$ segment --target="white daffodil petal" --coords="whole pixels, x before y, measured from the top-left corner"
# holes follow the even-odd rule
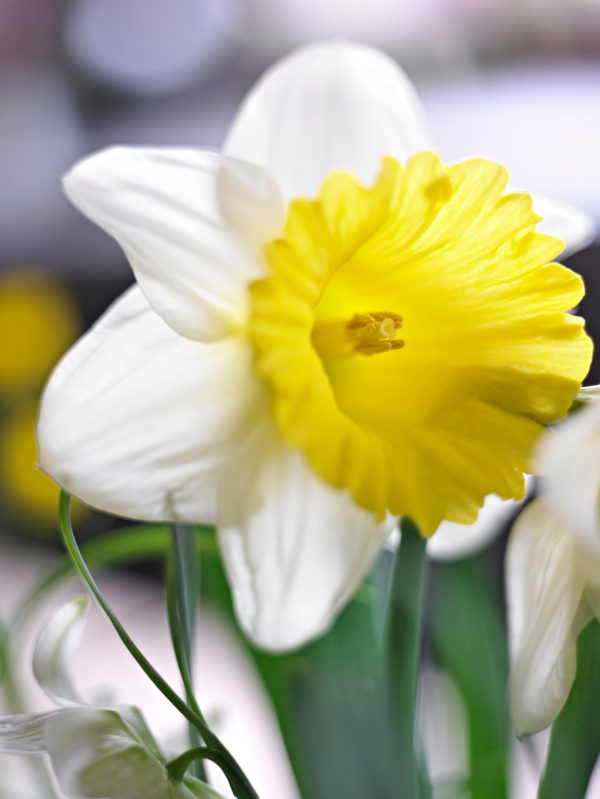
[[[193,339],[212,341],[227,335],[247,314],[247,284],[263,273],[261,263],[246,246],[239,227],[231,226],[232,215],[243,217],[243,232],[253,229],[252,245],[257,238],[272,238],[280,228],[282,215],[281,201],[274,183],[256,166],[231,162],[216,153],[190,149],[148,149],[119,147],[103,151],[79,162],[64,178],[65,191],[75,206],[117,240],[126,253],[142,290],[157,312],[179,333]]]
[[[34,754],[46,751],[45,736],[45,731],[47,723],[50,718],[69,711],[61,710],[55,710],[46,712],[0,717],[0,753],[13,754]]]
[[[140,799],[169,799],[169,783],[165,767],[131,734],[131,730],[116,711],[96,709],[72,709],[50,719],[46,726],[45,744],[59,785],[66,796],[81,799]]]
[[[36,643],[33,658],[33,670],[37,681],[49,697],[62,706],[78,706],[82,703],[72,682],[70,668],[79,645],[89,605],[87,597],[80,596],[61,607],[43,629]]]
[[[567,257],[586,247],[593,242],[596,233],[593,219],[586,213],[572,206],[537,194],[533,194],[534,211],[544,218],[538,226],[538,230],[552,235],[561,239],[565,242],[565,248],[561,256],[563,258]]]
[[[219,173],[218,188],[219,206],[225,222],[237,235],[244,244],[247,252],[259,263],[263,263],[263,248],[265,243],[274,239],[281,235],[285,220],[286,206],[282,197],[272,178],[263,170],[252,164],[233,158],[223,158]]]
[[[543,485],[547,500],[564,520],[586,548],[600,555],[600,403],[592,403],[568,419],[559,426],[557,433],[550,433],[544,437],[539,452],[539,458],[544,472]]]
[[[213,522],[215,515],[217,487],[220,471],[247,426],[262,388],[256,383],[248,345],[235,338],[206,345],[176,335],[151,308],[136,286],[122,296],[64,358],[48,382],[38,420],[39,466],[68,491],[89,504],[116,515],[155,521]]]
[[[509,685],[511,712],[517,734],[533,732],[548,726],[560,711],[569,694],[576,670],[576,636],[590,614],[582,615],[585,583],[578,570],[576,543],[567,528],[544,501],[538,497],[522,512],[512,530],[507,555],[507,589],[512,665]]]
[[[379,51],[368,46],[338,41],[309,45],[294,52],[267,71],[247,97],[234,121],[223,151],[268,169],[287,199],[301,195],[314,196],[326,176],[334,170],[347,170],[366,183],[374,181],[382,157],[388,155],[403,161],[414,152],[431,147],[423,110],[412,84],[396,63]]]
[[[427,552],[429,557],[436,561],[449,561],[467,557],[480,551],[494,542],[505,526],[525,500],[505,500],[495,495],[488,495],[479,513],[476,521],[469,525],[465,525],[452,522],[442,522],[435,534],[427,541]],[[526,476],[526,496],[530,493],[534,481],[531,476]]]
[[[233,593],[238,619],[252,640],[262,648],[279,651],[298,647],[326,630],[369,570],[393,523],[378,524],[371,514],[355,505],[346,493],[329,487],[310,470],[302,454],[286,447],[266,422],[254,431],[229,466],[221,487],[218,521],[221,550]]]

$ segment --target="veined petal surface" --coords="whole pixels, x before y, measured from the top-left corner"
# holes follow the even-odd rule
[[[54,710],[44,712],[0,717],[0,754],[34,754],[46,752],[45,731],[48,719],[57,714],[69,712],[65,710]]]
[[[548,726],[558,714],[566,701],[575,675],[576,665],[576,638],[581,628],[590,619],[590,611],[582,600],[586,583],[578,567],[577,544],[570,531],[543,498],[537,498],[521,513],[512,531],[507,554],[507,587],[512,665],[509,688],[512,719],[518,734],[534,732]]]
[[[375,557],[394,524],[391,518],[378,525],[374,515],[358,507],[346,493],[329,487],[310,469],[302,453],[289,449],[267,422],[255,430],[231,463],[222,485],[219,509],[219,537],[223,558],[232,588],[238,618],[246,632],[258,646],[278,651],[297,647],[325,631],[371,567]]]
[[[299,49],[277,63],[266,72],[249,94],[237,115],[224,146],[224,152],[262,166],[274,177],[286,198],[314,195],[328,174],[337,170],[347,170],[361,180],[370,183],[375,178],[381,157],[388,155],[404,160],[413,153],[431,145],[422,107],[412,84],[395,62],[381,52],[366,45],[339,41],[313,44]]]
[[[149,301],[166,322],[182,335],[204,341],[219,339],[243,323],[247,310],[247,284],[263,272],[255,242],[277,235],[283,218],[283,207],[276,185],[259,167],[223,157],[216,153],[191,149],[151,149],[116,147],[98,153],[79,162],[64,178],[65,191],[75,206],[117,240],[128,257],[138,282]]]
[[[254,378],[250,349],[241,339],[233,338],[209,344],[192,341],[175,333],[154,311],[137,286],[126,292],[62,360],[46,386],[38,421],[39,460],[41,468],[69,492],[93,506],[116,515],[154,521],[213,522],[221,469],[260,406],[263,389]]]

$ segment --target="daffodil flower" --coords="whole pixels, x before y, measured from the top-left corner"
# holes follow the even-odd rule
[[[540,461],[545,471],[541,495],[522,512],[512,530],[507,555],[507,593],[509,612],[512,665],[510,680],[510,698],[513,721],[518,734],[534,732],[551,724],[567,700],[576,672],[576,640],[580,631],[593,616],[600,618],[600,404],[590,406],[562,424],[557,433],[547,435],[540,448]]]
[[[533,446],[546,424],[565,414],[589,366],[591,345],[578,318],[567,314],[584,293],[580,278],[551,260],[564,248],[560,240],[535,230],[540,218],[527,194],[506,194],[507,172],[481,157],[446,167],[430,147],[422,110],[410,82],[390,59],[369,47],[334,42],[303,48],[273,67],[250,93],[234,121],[222,153],[188,149],[109,149],[79,163],[65,178],[65,191],[76,206],[119,241],[138,280],[61,362],[47,386],[38,421],[40,466],[71,493],[92,505],[125,517],[215,524],[240,623],[257,645],[278,650],[297,646],[326,630],[369,569],[398,516],[407,515],[429,536],[443,520],[471,524],[487,494],[521,498]],[[573,214],[566,217],[575,247],[587,234],[587,227]]]
[[[165,761],[140,711],[133,706],[99,707],[84,704],[74,688],[69,669],[85,618],[87,599],[80,597],[59,609],[39,637],[33,659],[34,672],[39,683],[48,695],[60,707],[49,711],[18,716],[0,717],[0,753],[28,755],[33,754],[47,754],[60,789],[66,797],[77,799],[197,799],[223,799],[210,786],[190,776],[178,781],[170,780]]]

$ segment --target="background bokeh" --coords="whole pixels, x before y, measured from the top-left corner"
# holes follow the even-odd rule
[[[482,153],[508,166],[514,185],[580,206],[600,224],[600,0],[226,0],[0,0],[0,618],[5,618],[44,563],[58,551],[55,487],[35,468],[34,420],[39,392],[55,360],[132,280],[124,256],[113,242],[70,207],[60,188],[61,176],[75,160],[92,151],[113,144],[219,146],[245,92],[271,61],[299,44],[324,37],[344,37],[380,45],[403,65],[419,89],[440,151],[447,161]],[[230,734],[242,736],[258,719],[266,733],[255,740],[254,766],[266,799],[292,799],[297,795],[270,710],[233,711]],[[594,337],[600,338],[600,246],[598,242],[568,261],[587,280],[588,294],[580,308]],[[116,522],[77,506],[73,516],[83,538],[111,528]],[[145,569],[149,583],[129,582],[129,608],[148,606],[145,591],[158,590],[158,566]],[[212,689],[227,707],[228,679],[245,684],[239,674],[221,674],[213,667]],[[0,797],[16,797],[20,776],[11,779],[0,763]],[[152,626],[140,609],[136,624],[152,645],[165,630]],[[208,637],[215,642],[215,659],[230,646],[208,623]],[[503,542],[490,552],[490,572],[499,578]],[[102,646],[118,648],[107,628],[97,632]],[[257,681],[248,659],[248,692],[257,697]],[[123,671],[127,693],[137,679]],[[600,368],[595,363],[589,382],[599,382]]]

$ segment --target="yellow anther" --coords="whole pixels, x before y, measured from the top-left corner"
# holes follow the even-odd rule
[[[387,316],[379,325],[379,329],[380,333],[383,338],[391,340],[395,339],[397,327],[393,319]]]
[[[365,355],[372,355],[402,348],[405,341],[396,338],[397,331],[402,327],[403,317],[393,312],[373,312],[364,314],[356,314],[347,322],[333,321],[318,323],[313,330],[313,342],[315,347],[324,358],[340,357],[357,353]]]

